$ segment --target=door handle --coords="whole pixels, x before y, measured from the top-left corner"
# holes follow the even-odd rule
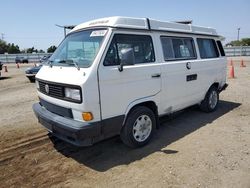
[[[157,73],[156,74],[152,74],[151,77],[153,78],[157,78],[161,77],[161,74]]]
[[[188,70],[191,69],[191,64],[192,63],[188,62],[186,63],[186,67]]]

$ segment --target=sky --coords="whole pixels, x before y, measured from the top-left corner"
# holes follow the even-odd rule
[[[226,38],[225,43],[233,40],[237,40],[237,28],[240,28],[240,38],[250,37],[250,0],[206,0],[201,1],[195,0],[120,0],[99,0],[94,1],[74,0],[42,0],[38,1],[32,0],[2,0],[0,3],[0,37],[9,43],[15,43],[22,49],[28,48],[33,46],[38,49],[46,50],[51,45],[58,45],[64,37],[63,29],[55,26],[55,24],[64,25],[76,25],[86,21],[104,17],[115,16],[142,17],[146,17],[166,21],[193,20],[193,24],[201,26],[212,27],[216,29],[218,33]]]

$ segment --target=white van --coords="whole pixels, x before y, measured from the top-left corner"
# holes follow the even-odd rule
[[[40,102],[33,105],[33,109],[40,123],[45,127],[56,137],[78,146],[86,146],[118,134],[125,144],[132,147],[139,147],[148,143],[155,129],[159,127],[159,117],[178,111],[192,105],[199,104],[202,110],[208,112],[214,111],[217,107],[220,92],[227,87],[226,80],[226,60],[222,45],[220,41],[221,38],[214,29],[173,22],[165,22],[144,18],[110,17],[87,22],[76,26],[65,38],[51,57],[47,65],[43,66],[36,76],[36,84]]]

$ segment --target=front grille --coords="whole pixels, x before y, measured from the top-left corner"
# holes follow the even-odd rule
[[[39,91],[44,94],[52,97],[68,101],[76,103],[82,103],[82,92],[81,87],[76,85],[72,85],[60,83],[48,82],[43,80],[37,79],[36,79],[39,85]],[[65,92],[64,94],[65,87],[75,89],[79,89],[80,91],[80,100],[77,100],[65,97]]]
[[[64,87],[59,85],[52,84],[48,83],[50,84],[40,81],[39,80],[39,84],[40,92],[41,92],[47,95],[58,98],[64,98]],[[46,92],[46,87],[48,88]]]

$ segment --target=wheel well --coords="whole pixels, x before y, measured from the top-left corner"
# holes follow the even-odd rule
[[[207,90],[204,94],[203,100],[201,102],[204,100],[207,94],[210,89],[210,88],[214,86],[215,87],[219,90],[219,83],[218,82],[214,82]]]
[[[210,89],[210,88],[214,86],[215,87],[218,89],[219,89],[219,83],[218,82],[214,82],[208,89],[205,94],[204,99],[206,95]]]
[[[128,116],[133,109],[139,106],[144,106],[152,110],[155,115],[156,119],[156,127],[158,130],[159,126],[159,122],[158,109],[157,104],[156,106],[155,102],[151,101],[146,101],[148,102],[144,102],[137,104],[131,108],[127,116]]]
[[[216,82],[214,83],[209,87],[211,88],[213,86],[217,88],[218,90],[219,88],[219,84],[220,83]]]

